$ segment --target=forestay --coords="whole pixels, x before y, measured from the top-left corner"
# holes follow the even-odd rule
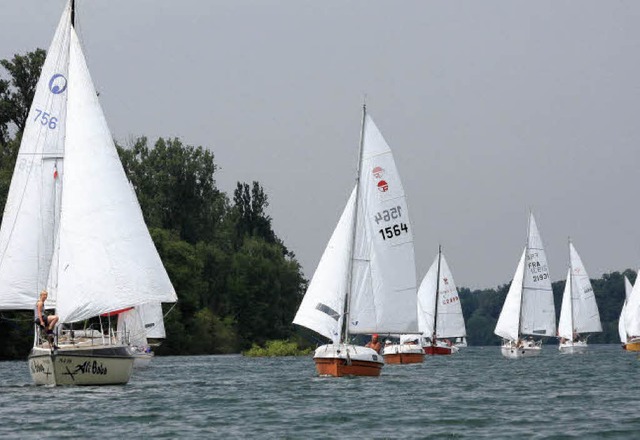
[[[549,273],[546,256],[543,245],[533,214],[531,213],[529,223],[529,233],[525,259],[522,299],[522,309],[520,327],[520,334],[543,336],[556,336],[556,319],[552,288]]]
[[[364,121],[357,207],[357,221],[353,257],[353,268],[349,312],[349,333],[356,334],[383,333],[414,333],[418,332],[417,319],[416,281],[412,230],[403,187],[390,148],[369,116],[365,115]]]
[[[356,191],[355,187],[323,254],[295,317],[293,323],[310,329],[330,339],[335,343],[339,342],[341,325],[348,280],[349,262],[351,254],[350,242],[352,237],[353,217],[355,210]]]
[[[57,290],[57,312],[62,322],[74,322],[107,312],[150,302],[175,302],[176,295],[146,227],[135,197],[130,188],[100,106],[74,29],[71,29],[65,156],[65,180],[60,221],[57,275],[57,286],[53,284],[56,276],[50,277],[50,290]]]
[[[55,236],[59,225],[61,185],[63,177],[63,163],[68,80],[68,71],[70,16],[70,4],[67,4],[60,20],[42,68],[24,130],[4,211],[0,237],[0,309],[32,309],[41,290],[45,288],[53,253]],[[46,307],[55,307],[55,297],[50,294]]]

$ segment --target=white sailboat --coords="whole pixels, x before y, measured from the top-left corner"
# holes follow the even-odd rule
[[[423,280],[418,291],[418,317],[419,329],[425,337],[423,341],[423,348],[426,355],[445,355],[456,353],[459,349],[450,340],[454,338],[466,338],[466,331],[463,314],[457,289],[450,269],[440,247],[438,254]]]
[[[627,340],[627,336],[625,322],[624,317],[626,310],[627,304],[632,291],[633,287],[627,276],[624,277],[625,287],[625,298],[621,312],[619,318],[618,328],[620,340],[622,345],[623,349],[626,349]]]
[[[580,257],[573,244],[569,241],[570,261],[563,297],[558,327],[559,347],[560,352],[565,354],[584,353],[587,349],[586,333],[593,333],[602,331],[598,309],[593,289],[588,275]]]
[[[533,214],[530,213],[527,243],[520,259],[495,329],[494,333],[504,339],[501,349],[502,356],[513,359],[540,355],[542,340],[535,341],[532,336],[548,337],[556,334],[554,301],[546,256],[538,229]],[[523,336],[529,336],[526,340]]]
[[[176,301],[176,295],[143,220],[137,200],[131,191],[92,83],[73,23],[74,4],[72,0],[66,5],[44,63],[22,139],[0,229],[0,309],[33,310],[40,291],[46,287],[49,292],[48,308],[54,305],[61,324],[78,322],[106,313],[146,303]],[[36,384],[61,385],[69,384],[84,385],[120,384],[129,381],[133,362],[130,346],[121,343],[114,333],[95,330],[67,331],[58,334],[57,346],[41,339],[37,327],[33,347],[28,361],[31,374]]]
[[[315,349],[314,358],[318,374],[332,376],[358,375],[367,376],[378,376],[385,361],[376,350],[352,344],[349,338],[353,335],[381,333],[388,334],[417,333],[416,300],[416,282],[412,231],[404,192],[390,148],[363,106],[363,114],[358,171],[356,185],[325,250],[293,322],[310,329],[332,340],[332,342]]]
[[[158,341],[166,337],[163,318],[161,303],[151,303],[137,306],[127,309],[118,314],[117,330],[121,336],[123,341],[132,347],[134,356],[134,368],[140,368],[147,367],[155,355],[151,349],[152,345],[159,345]]]
[[[636,281],[632,289],[624,309],[624,319],[625,335],[626,341],[624,346],[625,350],[637,352],[640,351],[640,283],[636,277]]]

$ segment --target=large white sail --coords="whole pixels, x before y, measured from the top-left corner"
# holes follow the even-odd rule
[[[640,337],[640,281],[639,283],[637,278],[627,302],[624,312],[624,322],[627,339],[638,337]]]
[[[293,323],[310,329],[338,343],[340,339],[340,332],[348,280],[349,261],[351,254],[350,244],[353,227],[353,216],[355,212],[356,190],[354,189],[323,254],[294,319]]]
[[[586,333],[601,332],[602,328],[598,309],[594,292],[588,275],[582,261],[573,244],[574,243],[570,243],[571,279],[572,284],[571,289],[572,293],[573,323],[574,331],[578,333]]]
[[[525,261],[527,250],[525,246],[517,267],[495,328],[494,333],[504,339],[514,341],[518,340],[519,336],[523,281],[525,268]]]
[[[625,312],[629,298],[633,289],[633,287],[626,275],[624,278],[625,282],[625,298],[622,309],[620,314],[618,326],[619,336],[622,344],[627,344],[627,339],[626,328],[624,318]]]
[[[531,214],[529,221],[529,230],[528,243],[526,252],[521,311],[520,333],[526,335],[549,336],[556,336],[556,319],[552,288],[545,251],[533,214]]]
[[[416,280],[412,229],[403,188],[390,148],[370,117],[365,115],[364,121],[357,207],[357,221],[353,257],[353,267],[349,311],[349,333],[356,334],[381,333],[414,333],[418,332],[417,319]]]
[[[62,179],[68,82],[68,67],[70,26],[70,4],[66,5],[41,71],[23,134],[4,211],[0,236],[0,309],[33,309],[40,290],[45,288],[52,258],[55,238],[59,223],[61,186]],[[55,298],[50,294],[46,307],[55,306]]]
[[[573,340],[572,294],[571,269],[569,267],[567,274],[562,300],[560,315],[558,326],[558,336],[569,340]]]
[[[465,325],[458,293],[452,274],[444,256],[439,253],[424,278],[418,291],[418,320],[419,330],[427,337],[431,337],[434,332],[434,321],[436,338],[466,337]],[[438,274],[438,260],[440,260],[440,271],[439,283],[437,283]]]
[[[65,181],[60,222],[57,274],[58,285],[49,287],[57,290],[57,312],[62,322],[74,322],[107,312],[151,302],[174,302],[176,295],[149,234],[121,164],[89,74],[75,30],[71,29],[65,156]]]

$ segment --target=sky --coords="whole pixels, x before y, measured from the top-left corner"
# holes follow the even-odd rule
[[[380,0],[338,1],[284,0],[77,0],[77,30],[114,139],[127,146],[137,137],[178,137],[185,143],[211,149],[220,168],[215,181],[230,196],[237,182],[259,181],[268,193],[275,232],[295,255],[310,279],[348,198],[355,179],[363,101],[393,151],[407,196],[414,235],[418,283],[442,245],[458,287],[491,288],[510,282],[526,241],[528,210],[534,212],[546,250],[553,281],[565,278],[570,236],[591,277],[640,266],[640,237],[637,175],[640,164],[640,25],[640,2],[628,0],[454,1],[410,0],[399,2]],[[66,0],[0,0],[0,59],[49,45]]]

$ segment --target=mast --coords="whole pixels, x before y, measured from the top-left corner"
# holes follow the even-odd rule
[[[572,283],[569,286],[569,295],[570,318],[571,338],[572,343],[574,339],[574,321],[573,298],[573,286],[572,282],[573,274],[573,267],[571,255],[571,241],[570,236],[568,240],[569,246],[570,255],[569,272],[569,276],[567,280],[568,283]]]
[[[521,334],[522,312],[522,302],[524,290],[524,283],[525,277],[523,273],[520,290],[520,307],[518,325],[518,339]],[[522,269],[526,270],[526,268],[530,243],[529,244],[530,230],[531,218],[532,214],[530,209],[529,216],[527,224],[527,237],[525,251],[525,262],[524,260],[525,267]]]
[[[435,297],[434,318],[434,325],[432,337],[432,346],[436,346],[437,324],[437,314],[438,308],[439,288],[440,277],[441,257],[441,245],[439,245],[438,258],[437,270],[436,293]]]
[[[344,310],[341,334],[341,339],[344,344],[348,343],[348,330],[350,298],[352,288],[353,268],[355,244],[357,221],[357,217],[359,205],[360,181],[360,176],[363,157],[363,148],[366,113],[366,104],[363,104],[362,118],[359,149],[359,155],[356,179],[356,196],[352,226],[352,232],[350,246],[351,256],[349,262],[349,267],[346,293],[343,310]]]
[[[71,26],[74,27],[75,27],[75,0],[71,0]]]

